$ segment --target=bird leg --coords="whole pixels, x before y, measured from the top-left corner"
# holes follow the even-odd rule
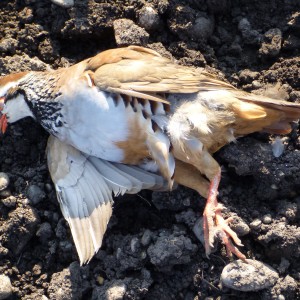
[[[177,159],[175,159],[175,168],[174,181],[182,185],[192,189],[196,191],[202,196],[207,199],[210,184],[208,180],[202,176],[202,175],[194,166]]]
[[[207,258],[211,252],[211,248],[213,247],[214,239],[216,235],[219,236],[223,244],[225,245],[228,257],[232,257],[232,254],[234,254],[239,258],[243,260],[246,259],[245,255],[240,252],[236,246],[232,243],[231,238],[237,246],[243,246],[243,245],[235,232],[230,228],[228,224],[232,221],[232,218],[225,220],[222,215],[221,211],[223,207],[217,200],[218,188],[220,181],[221,175],[221,171],[219,167],[218,173],[212,178],[209,188],[208,194],[207,201],[203,215],[203,224],[205,244],[205,249]]]
[[[199,192],[201,196],[207,198],[207,201],[203,215],[203,223],[205,246],[206,255],[209,256],[214,242],[215,236],[219,237],[226,248],[227,254],[230,258],[234,254],[240,259],[245,260],[246,258],[231,241],[231,238],[237,246],[243,246],[237,235],[228,225],[232,220],[232,218],[225,220],[221,213],[223,206],[217,202],[218,189],[221,177],[221,169],[219,165],[207,151],[203,151],[200,155],[191,155],[189,159],[185,158],[180,152],[175,151],[176,161],[175,175],[174,180],[178,183],[193,189]],[[201,174],[205,174],[209,181],[205,177]]]

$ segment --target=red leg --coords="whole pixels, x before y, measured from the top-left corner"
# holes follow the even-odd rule
[[[231,238],[237,246],[243,246],[240,240],[237,235],[228,225],[232,219],[230,218],[226,220],[223,217],[221,213],[222,205],[218,203],[217,199],[218,189],[221,177],[221,171],[220,168],[218,172],[211,181],[208,194],[207,201],[203,215],[203,222],[205,245],[205,249],[207,258],[211,252],[211,248],[213,247],[214,240],[216,236],[219,236],[222,242],[226,248],[227,254],[230,258],[234,254],[240,259],[244,260],[247,258],[232,244]]]

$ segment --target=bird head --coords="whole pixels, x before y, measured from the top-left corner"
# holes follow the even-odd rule
[[[0,129],[3,134],[6,131],[8,123],[13,123],[21,119],[29,116],[33,116],[31,111],[25,99],[26,95],[24,89],[20,87],[20,83],[24,77],[28,72],[23,72],[21,73],[13,74],[0,78],[0,109],[1,113],[0,122]]]

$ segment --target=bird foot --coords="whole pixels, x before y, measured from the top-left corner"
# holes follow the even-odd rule
[[[221,212],[223,207],[217,200],[217,191],[220,179],[220,173],[211,181],[209,192],[206,205],[203,215],[203,224],[205,245],[205,249],[207,257],[209,256],[213,247],[215,237],[218,237],[222,242],[225,245],[228,257],[232,257],[233,254],[245,262],[246,258],[245,255],[241,253],[238,249],[234,244],[238,246],[243,246],[243,245],[235,232],[230,228],[228,224],[234,219],[230,218],[226,220],[223,217]]]

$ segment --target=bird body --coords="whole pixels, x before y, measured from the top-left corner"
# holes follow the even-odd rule
[[[124,48],[108,50],[68,68],[44,72],[32,72],[10,75],[0,79],[0,95],[4,102],[3,115],[0,121],[0,126],[5,132],[7,122],[12,123],[28,116],[32,117],[42,125],[52,136],[48,146],[48,161],[50,173],[55,184],[62,210],[71,227],[74,240],[82,263],[90,260],[94,252],[99,249],[111,211],[111,193],[137,192],[144,188],[166,190],[164,177],[171,189],[174,180],[197,191],[208,200],[204,213],[205,250],[208,256],[216,235],[219,235],[226,247],[228,254],[234,253],[241,258],[245,258],[232,243],[231,238],[238,246],[242,243],[221,215],[221,206],[217,201],[217,191],[220,179],[220,166],[214,159],[212,154],[228,143],[243,135],[262,130],[273,133],[288,133],[291,129],[289,122],[300,118],[300,105],[254,95],[238,90],[230,84],[219,80],[202,69],[180,66],[161,56],[153,50],[135,46]],[[79,237],[83,234],[89,237],[85,242]],[[156,175],[148,171],[159,172],[162,177]]]

